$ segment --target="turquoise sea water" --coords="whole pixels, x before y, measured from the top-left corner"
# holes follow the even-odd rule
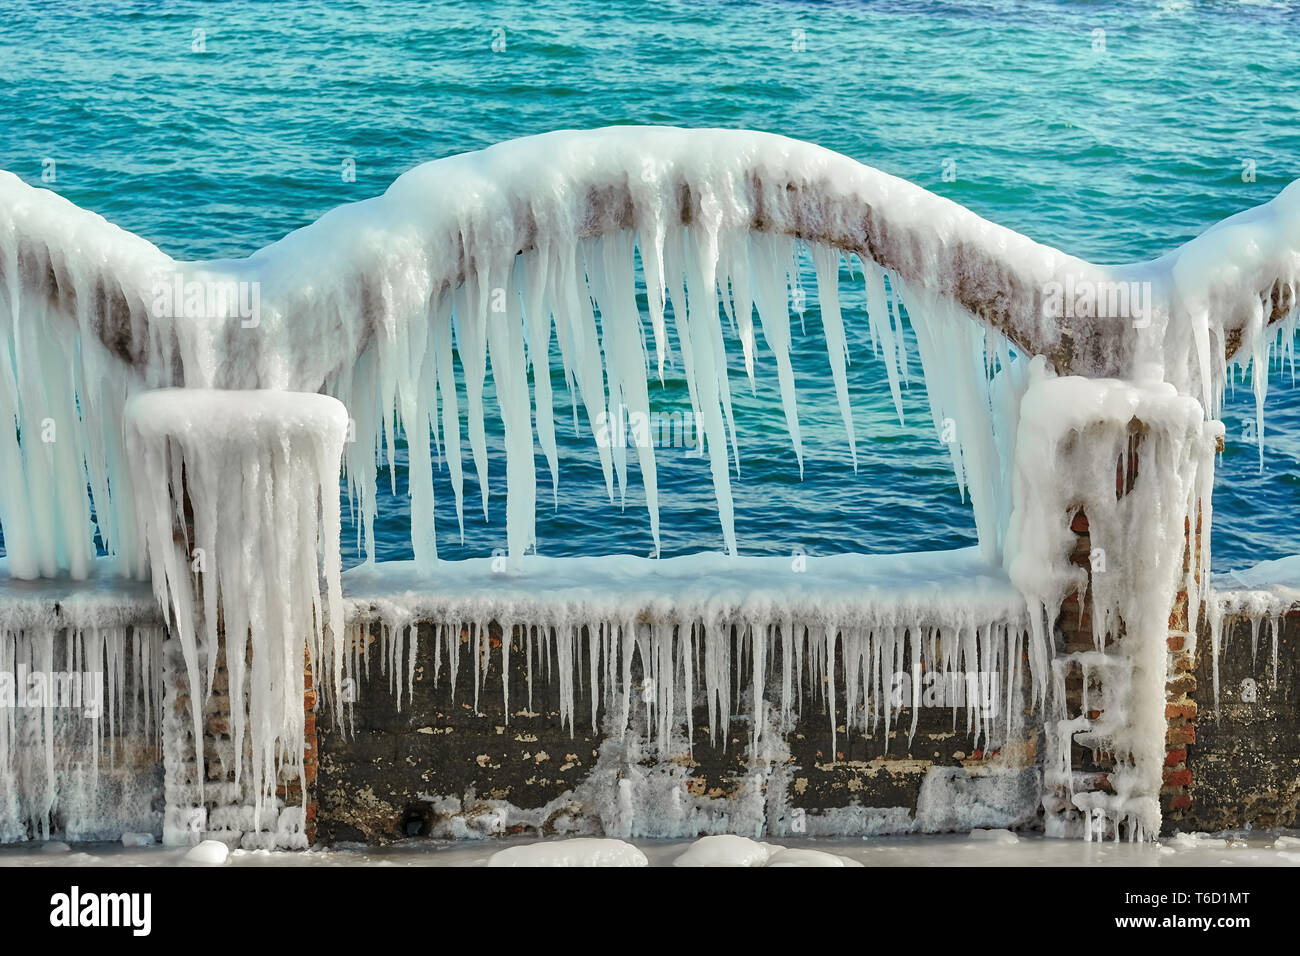
[[[185,259],[246,255],[338,204],[375,195],[412,165],[533,132],[629,123],[757,128],[811,140],[918,183],[1031,236],[1100,263],[1157,257],[1230,213],[1267,200],[1300,173],[1300,4],[1005,2],[940,3],[476,2],[35,2],[0,0],[0,165],[37,185],[52,158],[58,192]],[[871,357],[860,290],[845,288],[860,468],[852,473],[829,381],[814,298],[796,352],[807,458],[802,482],[786,437],[773,375],[761,375],[754,397],[733,363],[742,462],[735,490],[741,550],[758,553],[921,550],[973,543],[974,527],[929,420],[922,383],[914,378],[899,427],[880,365]],[[1249,386],[1239,387],[1224,412],[1229,438],[1216,489],[1215,565],[1227,569],[1300,551],[1300,392],[1288,375],[1276,375],[1268,402],[1268,454],[1263,472],[1241,423],[1254,412]],[[634,473],[625,510],[607,500],[588,434],[563,443],[558,508],[539,508],[539,550],[549,554],[649,552],[651,540]],[[707,464],[688,449],[660,448],[664,554],[721,547]],[[468,506],[466,543],[457,541],[449,486],[439,482],[439,548],[443,557],[479,556],[504,545],[504,474],[498,447],[489,522]],[[382,490],[379,558],[409,557],[407,502]],[[679,376],[652,398],[661,409],[684,408]],[[466,477],[466,502],[478,501],[473,477]],[[340,175],[347,160],[355,163],[355,183]]]

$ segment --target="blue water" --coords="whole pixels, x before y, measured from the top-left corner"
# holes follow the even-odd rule
[[[543,130],[631,123],[758,128],[815,141],[951,197],[993,220],[1089,259],[1105,262],[1155,257],[1233,212],[1267,200],[1300,173],[1300,7],[1295,3],[917,3],[509,2],[84,2],[73,4],[4,0],[0,15],[0,165],[39,185],[44,159],[56,160],[56,190],[185,259],[246,255],[338,204],[378,194],[401,172],[421,162]],[[771,376],[761,376],[755,398],[733,365],[742,461],[736,492],[738,537],[747,552],[882,552],[955,547],[974,541],[973,522],[930,425],[920,381],[906,393],[907,426],[897,425],[880,365],[869,356],[861,294],[846,290],[860,468],[849,468],[814,305],[796,349],[808,460],[800,482]],[[1229,435],[1216,490],[1215,565],[1225,569],[1300,551],[1300,393],[1286,378],[1269,392],[1270,456],[1260,472],[1256,446],[1242,439],[1242,419],[1252,413],[1249,387],[1239,388],[1225,412]],[[608,503],[587,435],[563,441],[559,507],[539,510],[539,548],[546,554],[649,552],[651,542],[634,472],[626,509]],[[664,554],[721,546],[707,465],[684,449],[660,449]],[[493,456],[491,521],[470,507],[464,546],[457,541],[449,487],[438,484],[441,555],[482,555],[504,545],[504,483],[499,452]],[[380,558],[409,557],[406,506],[381,491]],[[679,377],[655,397],[659,407],[682,407]],[[339,175],[346,159],[355,161],[355,183]],[[466,503],[478,501],[473,477],[466,479]],[[491,49],[500,28],[506,49]]]

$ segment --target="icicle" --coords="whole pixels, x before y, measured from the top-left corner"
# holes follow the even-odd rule
[[[838,292],[839,252],[823,246],[814,246],[812,253],[817,276],[821,314],[835,389],[848,440],[853,468],[857,471],[857,452],[847,380],[846,364],[849,353],[840,309]]]
[[[243,740],[245,712],[253,759],[251,773],[257,821],[264,801],[273,799],[281,764],[302,765],[304,665],[308,659],[338,705],[343,658],[343,609],[338,550],[338,469],[348,423],[345,409],[331,398],[280,393],[160,390],[139,395],[127,408],[128,446],[145,480],[136,484],[157,597],[182,648],[187,671],[195,741],[202,741],[203,703],[210,693],[215,660],[218,599],[224,616],[233,738]],[[193,503],[193,538],[182,551],[173,529],[185,528],[185,501]],[[249,696],[244,698],[244,660],[250,647]],[[240,780],[242,747],[235,747],[235,782]]]

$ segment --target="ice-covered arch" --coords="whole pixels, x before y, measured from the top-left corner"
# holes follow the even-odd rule
[[[791,442],[801,450],[790,350],[790,305],[798,290],[797,244],[807,244],[816,271],[829,366],[853,450],[838,286],[843,256],[859,258],[872,334],[896,398],[905,368],[903,312],[912,320],[936,424],[952,418],[954,471],[971,494],[984,561],[964,564],[971,589],[996,576],[1009,601],[998,620],[927,621],[915,613],[848,623],[827,618],[823,594],[805,608],[818,634],[783,612],[782,642],[800,627],[831,688],[842,629],[851,711],[859,672],[928,632],[949,669],[979,658],[1017,667],[1026,616],[1036,633],[1028,649],[1037,701],[1045,695],[1050,622],[1067,590],[1091,587],[1099,651],[1119,618],[1127,627],[1102,725],[1055,718],[1053,772],[1069,788],[1074,734],[1105,734],[1127,762],[1112,793],[1070,794],[1070,805],[1146,834],[1158,828],[1165,648],[1169,605],[1180,587],[1195,596],[1206,579],[1181,560],[1190,520],[1208,516],[1215,418],[1230,362],[1252,362],[1260,408],[1276,331],[1292,356],[1300,243],[1300,186],[1226,221],[1162,259],[1130,266],[1094,266],[1006,230],[919,188],[809,144],[760,133],[625,128],[535,137],[418,167],[374,199],[342,207],[246,259],[185,264],[58,197],[0,173],[0,519],[6,542],[5,572],[16,578],[88,575],[97,531],[125,574],[149,575],[183,649],[193,700],[211,688],[219,602],[260,598],[247,628],[259,694],[248,706],[263,782],[275,779],[275,753],[302,754],[300,640],[317,663],[330,645],[336,691],[343,649],[337,548],[317,567],[309,525],[326,524],[325,552],[337,541],[337,514],[315,502],[332,496],[343,411],[327,397],[250,394],[254,388],[341,398],[356,430],[345,461],[368,531],[375,511],[376,456],[403,430],[411,451],[412,539],[423,582],[434,557],[432,445],[440,445],[461,508],[461,418],[486,501],[484,395],[489,367],[506,432],[509,549],[517,559],[534,539],[534,437],[557,472],[549,370],[553,348],[593,427],[614,410],[649,411],[648,377],[677,352],[711,463],[725,538],[734,550],[729,485],[735,442],[726,350],[731,337],[751,375],[760,335],[775,358]],[[633,649],[668,668],[657,705],[661,727],[673,715],[674,652],[691,668],[668,620],[646,635],[611,618],[600,654],[627,694]],[[1072,543],[1064,516],[1085,509],[1093,538],[1123,557],[1119,573],[1097,582],[1063,561]],[[704,623],[707,699],[726,699],[727,621]],[[1118,502],[1113,475],[1138,423],[1149,431],[1142,443],[1143,480]],[[197,584],[171,534],[176,522],[217,560]],[[768,622],[749,621],[755,704],[760,709]],[[597,443],[609,491],[626,480],[626,445]],[[635,443],[653,526],[657,528],[653,448]],[[847,592],[879,569],[846,562]],[[279,558],[270,596],[258,548]],[[652,343],[648,348],[638,294],[638,258]],[[223,493],[239,472],[245,501]],[[1001,556],[1009,573],[983,576]],[[251,392],[226,402],[221,389]]]
[[[57,196],[0,173],[0,468],[4,469],[0,516],[13,576],[85,575],[94,554],[92,506],[103,542],[128,573],[145,574],[121,439],[123,402],[136,389],[164,386],[323,391],[343,400],[356,424],[346,461],[370,543],[378,447],[392,449],[397,426],[410,444],[414,552],[421,563],[435,558],[431,441],[441,446],[461,509],[460,415],[467,404],[468,442],[486,504],[486,449],[481,398],[489,364],[507,436],[508,548],[515,558],[532,544],[535,504],[534,431],[557,477],[549,376],[527,374],[549,364],[553,335],[571,385],[592,425],[611,410],[648,411],[647,365],[663,369],[673,328],[711,465],[726,543],[733,551],[728,447],[736,449],[719,300],[736,328],[751,375],[757,327],[776,360],[791,439],[801,449],[789,347],[789,292],[798,284],[795,242],[810,244],[818,277],[830,368],[852,446],[838,290],[840,256],[855,255],[863,267],[870,325],[895,391],[905,363],[899,302],[914,323],[936,422],[955,420],[954,467],[972,499],[984,554],[998,558],[1007,521],[1006,444],[1014,430],[1016,381],[990,390],[989,379],[1011,350],[1045,356],[1057,373],[1124,378],[1152,368],[1215,415],[1229,360],[1247,358],[1266,373],[1271,326],[1293,321],[1300,278],[1300,186],[1222,223],[1160,260],[1115,268],[1090,264],[987,221],[949,200],[820,147],[761,132],[625,127],[531,137],[416,167],[376,198],[343,206],[245,259],[184,263]],[[635,444],[657,540],[656,482],[652,447]],[[625,448],[598,447],[609,491],[625,480]],[[654,358],[648,359],[636,289],[637,256],[644,276]],[[55,444],[32,440],[50,427],[61,430]],[[464,392],[454,385],[458,357]]]

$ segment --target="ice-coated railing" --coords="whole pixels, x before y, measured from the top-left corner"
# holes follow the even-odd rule
[[[761,340],[776,363],[789,438],[803,463],[791,343],[791,307],[801,311],[800,250],[812,258],[828,361],[852,459],[857,463],[840,289],[844,262],[862,275],[868,324],[899,412],[908,363],[903,321],[912,325],[936,428],[951,426],[953,471],[975,510],[980,562],[1026,609],[976,621],[951,602],[904,615],[857,608],[856,668],[885,652],[921,654],[925,627],[952,663],[982,644],[1004,663],[1028,651],[1035,700],[1046,695],[1051,618],[1069,590],[1089,587],[1086,575],[1065,563],[1062,517],[1085,506],[1097,541],[1132,561],[1097,591],[1097,628],[1127,622],[1135,703],[1109,702],[1133,766],[1105,810],[1140,834],[1158,825],[1159,756],[1148,752],[1158,716],[1160,630],[1177,589],[1203,594],[1194,567],[1207,567],[1217,411],[1231,362],[1252,365],[1261,439],[1264,395],[1275,345],[1293,361],[1300,268],[1300,185],[1229,219],[1159,260],[1124,266],[1097,266],[1040,244],[913,185],[816,146],[764,133],[629,127],[527,138],[415,168],[378,197],[342,207],[245,259],[184,263],[53,194],[0,173],[0,519],[12,578],[93,575],[97,534],[122,576],[151,577],[168,613],[204,619],[183,625],[191,688],[210,685],[218,589],[208,581],[191,594],[166,522],[227,557],[219,602],[244,606],[255,531],[238,516],[297,487],[299,530],[322,524],[328,592],[338,602],[337,527],[320,495],[336,474],[322,433],[302,474],[278,473],[274,411],[245,462],[220,399],[223,391],[303,392],[279,404],[306,412],[317,392],[341,400],[350,422],[342,460],[372,554],[378,460],[403,432],[410,452],[413,575],[436,581],[433,451],[442,454],[463,528],[462,428],[487,510],[486,384],[490,371],[506,439],[508,567],[519,574],[535,541],[535,441],[559,480],[550,366],[562,363],[572,402],[596,435],[650,410],[649,375],[680,364],[711,469],[727,551],[736,553],[730,484],[738,452],[728,349],[752,378]],[[629,449],[637,457],[657,548],[658,492],[653,447],[634,439],[594,443],[610,498],[627,483]],[[302,586],[305,558],[280,595],[317,655],[341,662],[342,637]],[[261,734],[260,760],[297,735],[290,684],[273,676],[278,707],[250,717]],[[633,647],[677,670],[673,636],[627,627],[605,666],[628,668]],[[831,680],[843,622],[799,620],[798,633]],[[1115,500],[1114,463],[1128,455],[1136,425],[1144,464],[1137,493]],[[134,400],[166,415],[123,417],[134,395],[169,386],[189,390],[194,401]],[[1184,526],[1198,518],[1206,529],[1198,559],[1183,567]],[[258,634],[281,634],[283,622],[249,621],[256,661]],[[749,651],[791,639],[789,627],[754,639]],[[243,512],[218,496],[240,485],[251,498]],[[710,700],[723,695],[722,672],[705,668]],[[125,442],[126,434],[153,436],[150,457]],[[291,544],[263,535],[284,556]],[[554,630],[573,635],[575,617]]]
[[[94,551],[93,506],[101,539],[127,573],[144,574],[144,557],[128,495],[119,416],[127,394],[142,387],[172,386],[323,391],[344,401],[356,425],[346,464],[371,546],[376,474],[372,449],[403,429],[412,448],[413,546],[417,562],[434,557],[432,445],[442,447],[458,509],[462,502],[461,419],[487,507],[482,393],[490,365],[507,436],[508,548],[515,561],[533,542],[535,436],[559,480],[549,378],[535,375],[531,422],[528,374],[558,358],[593,431],[603,416],[648,408],[642,322],[635,285],[638,252],[657,366],[674,357],[683,366],[711,465],[725,541],[734,550],[728,446],[736,447],[719,299],[734,323],[749,371],[760,334],[776,360],[792,443],[802,454],[789,333],[789,302],[800,297],[794,242],[810,244],[818,277],[829,364],[852,447],[838,291],[841,256],[856,255],[864,273],[869,320],[895,390],[905,369],[900,304],[914,325],[936,421],[954,421],[953,457],[959,483],[969,483],[982,547],[995,560],[1007,516],[995,420],[1007,421],[988,379],[1010,351],[1045,357],[1058,374],[1125,377],[1150,367],[1215,415],[1229,359],[1253,362],[1261,410],[1273,328],[1294,322],[1300,267],[1300,186],[1223,222],[1160,260],[1129,266],[1095,266],[991,223],[948,200],[828,150],[769,133],[627,127],[533,137],[416,167],[378,197],[341,207],[246,259],[184,263],[49,192],[0,174],[0,411],[15,424],[0,429],[4,481],[0,521],[15,576],[84,575]],[[657,487],[652,448],[635,446],[657,540]],[[625,480],[624,449],[597,448],[610,492]],[[19,440],[52,422],[64,428],[53,448]]]

